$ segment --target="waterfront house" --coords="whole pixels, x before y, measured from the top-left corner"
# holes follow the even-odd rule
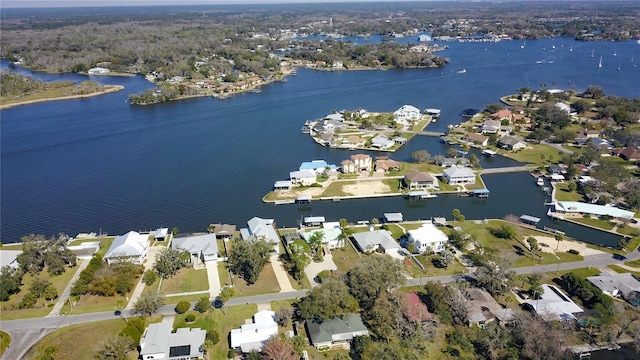
[[[393,113],[394,119],[396,123],[401,124],[405,126],[409,125],[417,121],[421,118],[421,113],[419,109],[413,106],[409,105],[404,105]]]
[[[294,171],[289,173],[290,180],[292,184],[296,185],[305,186],[309,186],[317,182],[317,175],[314,174],[308,171]]]
[[[514,151],[526,148],[527,144],[522,137],[518,136],[511,136],[507,135],[502,137],[498,140],[498,142],[499,146],[505,149]]]
[[[442,167],[461,166],[465,166],[467,167],[471,165],[471,163],[469,159],[462,157],[458,158],[437,158],[436,163]]]
[[[343,142],[343,146],[346,146],[351,148],[362,147],[366,144],[366,140],[361,137],[354,135],[349,135]]]
[[[481,134],[473,133],[466,133],[464,137],[463,136],[463,141],[466,141],[479,146],[484,147],[488,145],[488,141],[489,139],[488,137]]]
[[[356,172],[355,167],[355,165],[353,161],[346,159],[348,160],[343,160],[341,163],[341,169],[342,173],[348,174],[349,173],[354,173]]]
[[[165,241],[168,235],[168,228],[158,228],[154,234],[154,240],[159,241]]]
[[[207,234],[205,235],[201,235],[178,238],[174,238],[171,243],[172,249],[181,249],[187,251],[191,256],[191,260],[194,265],[199,265],[201,261],[203,262],[210,261],[214,261],[218,259],[218,248],[216,234]]]
[[[95,67],[90,69],[86,72],[90,75],[100,75],[109,74],[110,72],[110,70],[106,68],[100,67]]]
[[[113,241],[110,247],[104,256],[104,260],[111,264],[115,262],[128,261],[139,264],[143,264],[149,245],[149,234],[141,234],[134,231],[130,231],[124,235],[117,236]]]
[[[576,318],[574,314],[582,313],[584,310],[576,304],[556,286],[547,284],[542,284],[543,293],[539,295],[539,298],[525,301],[525,305],[548,321],[551,320],[575,320]]]
[[[469,312],[468,315],[468,325],[474,325],[482,327],[489,323],[497,320],[501,324],[512,320],[515,318],[515,314],[511,308],[503,308],[489,293],[482,289],[478,288],[471,288],[466,290],[466,295]]]
[[[491,114],[490,117],[497,120],[501,121],[503,120],[507,120],[511,122],[512,115],[513,115],[511,110],[507,109],[502,109],[498,111]]]
[[[308,162],[304,162],[299,166],[299,171],[306,171],[316,175],[324,174],[327,169],[331,170],[335,170],[336,166],[332,164],[328,164],[325,160],[315,160]]]
[[[213,224],[213,234],[215,234],[216,238],[221,239],[227,240],[231,239],[234,235],[236,231],[236,225],[226,224]]]
[[[553,164],[555,165],[549,165],[547,168],[548,173],[551,175],[563,175],[567,173],[566,169],[561,165],[557,164]]]
[[[411,171],[404,176],[404,182],[406,187],[411,190],[416,189],[433,189],[439,186],[436,178],[429,173],[425,172],[415,171]]]
[[[407,231],[407,238],[408,242],[413,243],[417,253],[422,253],[429,251],[437,253],[443,251],[445,245],[448,241],[448,236],[431,223],[424,223],[420,228]]]
[[[609,216],[614,218],[627,219],[632,219],[635,214],[634,212],[625,210],[612,206],[608,206],[572,201],[557,201],[554,205],[555,212],[561,214],[572,217],[581,217],[587,214],[598,217],[605,216]]]
[[[263,219],[258,217],[254,217],[247,222],[248,228],[244,228],[240,229],[241,236],[243,240],[248,241],[263,238],[268,243],[273,244],[274,252],[279,253],[279,248],[280,238],[276,230],[274,219]]]
[[[370,155],[364,154],[353,154],[355,155],[351,155],[350,159],[354,164],[354,168],[355,172],[369,172],[372,168],[372,159]]]
[[[588,277],[586,279],[606,294],[615,297],[620,297],[635,305],[640,305],[640,280],[630,273],[602,273],[596,276]]]
[[[359,314],[349,314],[336,318],[332,318],[319,323],[309,320],[305,320],[305,326],[311,343],[317,350],[344,349],[348,349],[350,341],[357,336],[369,336],[368,330],[364,324]]]
[[[178,328],[175,333],[172,332],[173,326],[171,322],[162,322],[148,325],[140,341],[140,356],[142,360],[160,359],[177,360],[185,360],[200,359],[204,358],[204,345],[206,334],[205,330],[198,328]]]
[[[307,231],[302,234],[303,239],[308,243],[310,242],[311,238],[317,234],[317,233],[322,234],[322,238],[321,243],[325,245],[330,249],[334,249],[342,246],[343,242],[341,238],[342,232],[341,228],[331,227],[324,227]]]
[[[571,109],[570,105],[560,102],[559,102],[555,104],[555,107],[563,111],[567,114],[571,114]]]
[[[380,149],[382,150],[391,148],[395,143],[395,142],[386,138],[379,136],[375,136],[371,141],[371,147],[374,148]]]
[[[379,249],[384,253],[391,252],[397,253],[400,247],[398,243],[393,238],[391,233],[386,230],[372,230],[372,231],[356,233],[352,235],[359,250],[364,253],[368,253],[373,252]]]
[[[500,132],[501,126],[501,122],[496,120],[486,120],[482,123],[481,128],[481,133],[484,134],[496,134]]]
[[[381,172],[385,173],[389,171],[398,171],[400,167],[400,163],[392,159],[384,158],[386,159],[377,159],[375,163],[375,168],[376,172]]]
[[[418,38],[419,42],[428,42],[432,41],[432,37],[428,35],[424,34],[420,34]]]
[[[463,184],[475,184],[476,180],[476,176],[474,172],[470,169],[466,167],[453,166],[448,168],[443,171],[443,176],[446,180],[448,184],[452,185]]]
[[[253,314],[253,323],[246,323],[239,328],[230,330],[230,348],[242,351],[244,353],[249,353],[253,351],[261,351],[265,343],[273,336],[277,336],[278,332],[278,325],[277,325],[275,312],[270,310],[263,310]]]
[[[4,250],[0,249],[0,263],[2,267],[7,266],[12,267],[10,268],[16,269],[20,266],[17,260],[18,255],[19,255],[24,251],[20,250]]]

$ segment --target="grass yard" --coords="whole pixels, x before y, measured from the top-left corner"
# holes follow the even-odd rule
[[[539,166],[546,166],[550,164],[547,160],[556,159],[560,159],[561,156],[558,154],[558,150],[546,144],[528,144],[527,148],[516,152],[500,152],[500,154],[520,162],[524,162]]]
[[[576,191],[569,191],[568,183],[555,183],[556,191],[556,199],[559,201],[583,201],[583,196]]]
[[[110,297],[99,296],[95,295],[85,294],[76,301],[72,309],[70,309],[68,302],[63,306],[60,313],[72,314],[74,315],[94,312],[111,311],[115,308],[122,309],[127,306],[127,298],[122,295],[118,295]]]
[[[167,304],[176,304],[181,301],[193,302],[197,302],[198,301],[203,297],[209,297],[209,295],[205,293],[201,294],[197,294],[181,296],[177,296],[165,297],[164,301],[166,305]]]
[[[579,223],[605,230],[611,230],[615,227],[615,223],[611,221],[603,220],[596,218],[586,218],[582,217],[584,218],[570,218],[570,220]]]
[[[234,284],[235,296],[248,296],[272,293],[276,293],[280,291],[279,284],[273,270],[272,264],[268,263],[261,272],[255,284],[248,284],[238,275],[234,275]]]
[[[221,286],[230,285],[231,285],[230,272],[229,273],[227,262],[218,262],[218,273],[220,281]]]
[[[30,273],[26,273],[23,277],[19,293],[12,295],[8,301],[0,303],[2,308],[1,319],[6,320],[41,317],[46,316],[51,311],[51,307],[55,304],[57,300],[48,302],[43,299],[39,300],[34,309],[18,309],[17,307],[29,290],[34,278]],[[50,277],[46,272],[41,275],[50,280],[53,285],[56,289],[58,294],[61,295],[68,285],[79,266],[71,268],[65,266],[66,272],[58,276]]]
[[[114,319],[112,320],[100,321],[64,327],[51,333],[44,338],[26,354],[25,359],[34,359],[43,354],[47,347],[52,346],[58,349],[55,358],[64,359],[93,359],[96,348],[108,337],[117,335],[126,325],[125,321],[121,319]],[[128,359],[136,359],[139,353],[135,350],[129,353]]]
[[[640,229],[635,228],[630,226],[619,225],[616,231],[621,234],[623,234],[632,237],[636,237],[640,236]]]
[[[465,187],[468,190],[485,189],[486,187],[480,175],[478,174],[476,174],[476,180],[475,184],[466,184]]]
[[[625,265],[632,267],[635,267],[640,268],[640,260],[636,260],[632,261],[629,261],[625,262]]]
[[[573,272],[577,276],[585,279],[591,276],[596,276],[602,272],[596,268],[577,268],[579,269],[567,270],[563,270],[556,272],[551,272],[543,273],[543,276],[541,280],[542,283],[553,283],[553,279],[559,279],[563,275],[567,273]]]
[[[209,288],[207,273],[207,269],[182,268],[184,269],[179,270],[177,274],[167,279],[162,280],[161,293],[166,294],[170,294],[188,292],[206,290]]]
[[[0,356],[2,356],[7,348],[10,344],[11,342],[11,338],[9,334],[3,331],[0,331]]]
[[[456,259],[449,264],[448,268],[439,268],[434,265],[434,261],[440,257],[439,255],[428,255],[430,256],[422,255],[417,255],[416,257],[425,268],[427,276],[437,276],[446,275],[459,274],[467,272],[467,269]]]
[[[635,277],[640,278],[640,272],[636,272],[628,270],[616,265],[608,265],[609,268],[613,270],[617,273],[630,273],[635,276]]]
[[[382,228],[387,230],[391,233],[393,238],[397,240],[401,237],[404,233],[403,229],[404,225],[402,226],[394,224],[385,224],[381,226],[383,227]]]
[[[320,196],[325,197],[347,196],[351,195],[343,191],[344,186],[357,184],[357,182],[355,181],[348,181],[344,182],[335,182],[329,185]]]
[[[332,250],[333,260],[339,272],[343,273],[343,274],[347,272],[359,262],[362,256],[355,250],[353,243],[349,240],[345,246],[341,248]]]

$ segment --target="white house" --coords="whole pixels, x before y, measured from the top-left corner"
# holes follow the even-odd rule
[[[213,261],[217,260],[219,251],[217,244],[217,239],[215,234],[208,234],[204,235],[177,238],[174,238],[171,243],[173,249],[182,249],[187,251],[191,256],[193,262],[197,265],[201,261]]]
[[[309,186],[317,182],[317,176],[309,171],[294,171],[289,173],[289,176],[291,184],[294,185]]]
[[[611,296],[620,296],[628,300],[635,298],[639,298],[640,292],[640,281],[630,273],[615,273],[611,274],[607,273],[602,273],[596,276],[588,277],[586,279],[605,293]]]
[[[278,334],[278,326],[276,320],[276,316],[274,311],[267,310],[263,310],[254,314],[252,323],[242,325],[241,328],[231,330],[230,337],[230,347],[233,349],[239,349],[244,353],[248,353],[252,351],[260,351],[270,337]]]
[[[407,231],[408,236],[407,238],[409,242],[413,243],[416,249],[416,252],[421,253],[431,250],[433,252],[440,252],[444,250],[444,246],[448,241],[448,236],[431,223],[425,223],[420,228]]]
[[[163,322],[149,325],[140,341],[140,357],[144,360],[156,360],[160,359],[177,360],[183,360],[202,359],[204,356],[204,345],[206,334],[205,330],[197,328],[178,328],[175,333],[172,333],[173,324],[169,322]]]
[[[453,166],[448,168],[443,171],[443,176],[450,185],[463,184],[475,184],[476,178],[475,174],[470,168],[464,167]]]
[[[247,222],[248,228],[244,228],[240,229],[242,239],[247,241],[259,238],[264,238],[266,242],[270,243],[274,245],[274,252],[279,253],[279,248],[280,238],[275,228],[275,223],[274,219],[263,219],[258,217],[254,217]]]
[[[501,122],[496,120],[485,120],[482,125],[481,128],[481,133],[485,134],[486,133],[491,134],[495,134],[499,132],[501,127]]]
[[[19,267],[19,265],[17,261],[17,257],[22,253],[22,250],[1,250],[0,248],[0,267],[9,266],[15,269]]]
[[[135,263],[142,264],[147,253],[147,250],[149,246],[149,234],[140,234],[134,231],[131,231],[126,234],[116,237],[104,257],[104,258],[109,264],[120,261],[130,261]]]
[[[326,244],[330,250],[342,246],[343,242],[341,238],[342,230],[339,228],[331,227],[323,228],[316,229],[305,232],[302,235],[304,240],[309,243],[311,238],[317,233],[322,233],[322,244]]]
[[[336,166],[332,164],[328,164],[325,160],[314,160],[309,162],[304,162],[299,166],[299,171],[305,171],[310,172],[316,175],[324,174],[327,169],[331,170],[335,170]]]
[[[539,297],[540,298],[526,301],[525,304],[538,314],[549,320],[569,320],[576,319],[574,314],[583,312],[583,309],[573,302],[570,298],[554,285],[542,284],[543,292]]]
[[[379,149],[388,149],[394,146],[395,142],[386,138],[379,136],[375,136],[371,141],[371,147]]]
[[[555,212],[568,215],[581,217],[586,214],[594,215],[597,217],[606,216],[610,216],[615,218],[632,219],[635,214],[634,212],[625,210],[612,206],[607,206],[571,201],[557,201],[554,206]]]
[[[154,240],[159,241],[165,241],[168,235],[168,228],[158,228],[154,234]]]
[[[395,122],[404,125],[408,125],[413,122],[418,121],[421,117],[421,113],[419,109],[413,106],[409,105],[404,105],[393,113]]]
[[[363,171],[367,172],[371,170],[372,168],[372,159],[370,155],[364,154],[353,154],[355,155],[351,155],[350,159],[354,164],[354,170],[357,172]]]
[[[91,75],[106,74],[110,73],[110,70],[106,68],[99,67],[95,67],[88,70],[87,73]]]
[[[372,231],[356,233],[352,235],[360,251],[366,253],[375,251],[379,249],[386,253],[389,251],[397,251],[400,247],[398,243],[393,238],[390,232],[386,230],[374,230]]]

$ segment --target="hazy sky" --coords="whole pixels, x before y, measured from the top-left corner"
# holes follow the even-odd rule
[[[0,8],[33,7],[81,7],[94,6],[98,7],[111,6],[130,6],[153,5],[194,5],[235,4],[260,3],[264,4],[269,3],[310,3],[333,2],[361,2],[384,1],[391,1],[389,0],[181,0],[86,0],[82,1],[76,0],[0,0]],[[424,0],[402,0],[405,1],[426,1]]]

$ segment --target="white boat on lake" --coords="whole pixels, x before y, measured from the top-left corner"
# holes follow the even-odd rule
[[[544,184],[544,179],[542,177],[538,177],[537,180],[537,185],[539,186],[543,186]]]

